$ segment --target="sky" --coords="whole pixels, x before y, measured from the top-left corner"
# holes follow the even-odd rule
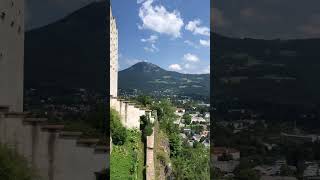
[[[320,37],[320,0],[240,0],[215,0],[214,2],[212,11],[213,25],[214,32],[233,37],[246,37],[264,39],[285,39],[318,38]]]
[[[116,19],[117,26],[119,33],[119,62],[120,70],[127,68],[138,62],[145,61],[155,64],[167,70],[190,74],[201,74],[210,72],[210,0],[119,0],[111,0],[112,12]]]

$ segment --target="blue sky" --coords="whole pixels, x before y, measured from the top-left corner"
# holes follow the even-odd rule
[[[183,73],[190,73],[194,74],[209,73],[210,69],[210,0],[120,0],[111,0],[112,12],[116,19],[119,32],[119,60],[120,70],[127,68],[136,63],[142,61],[153,63],[167,70],[177,71]]]

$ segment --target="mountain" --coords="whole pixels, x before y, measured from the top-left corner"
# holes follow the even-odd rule
[[[131,90],[136,89],[146,93],[157,94],[185,95],[189,95],[209,97],[209,91],[210,87],[209,78],[209,74],[184,74],[172,71],[168,71],[163,69],[158,66],[151,63],[145,62],[140,62],[132,66],[119,72],[119,88],[123,90]]]
[[[251,102],[251,104],[267,102],[283,104],[320,104],[320,86],[319,82],[320,72],[320,54],[318,48],[320,45],[320,39],[310,39],[282,40],[278,39],[270,40],[245,38],[241,39],[227,37],[217,34],[212,35],[213,48],[211,53],[213,54],[213,62],[214,72],[212,75],[216,78],[210,78],[213,85],[213,95],[212,99],[216,102],[225,100],[236,99],[243,102]]]
[[[88,5],[60,20],[52,24],[26,32],[25,37],[25,88],[44,88],[48,89],[55,88],[85,88],[101,92],[105,91],[107,87],[106,78],[106,62],[108,54],[107,51],[109,44],[106,36],[107,32],[107,24],[110,23],[106,21],[107,13],[107,6],[105,2],[96,2]]]

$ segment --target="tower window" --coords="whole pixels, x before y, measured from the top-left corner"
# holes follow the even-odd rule
[[[12,28],[14,25],[14,21],[11,21],[11,24],[10,24]]]
[[[22,33],[21,32],[21,26],[19,26],[18,29],[18,34]]]

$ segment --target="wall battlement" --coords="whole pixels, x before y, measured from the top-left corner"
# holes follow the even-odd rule
[[[136,104],[126,100],[114,97],[110,97],[110,107],[114,109],[120,114],[121,122],[126,128],[131,129],[139,129],[140,127],[140,117],[144,115],[148,116],[150,118],[151,122],[154,122],[155,118],[155,117],[152,116],[151,111],[151,110],[146,109]]]
[[[2,111],[0,114],[0,143],[5,144],[16,151],[27,159],[30,164],[44,180],[68,180],[72,179],[83,180],[95,180],[96,173],[108,168],[109,150],[107,146],[103,144],[100,144],[98,139],[86,139],[80,138],[82,132],[69,132],[64,130],[62,125],[50,125],[46,123],[46,119],[42,118],[31,118],[25,113],[13,113]]]

